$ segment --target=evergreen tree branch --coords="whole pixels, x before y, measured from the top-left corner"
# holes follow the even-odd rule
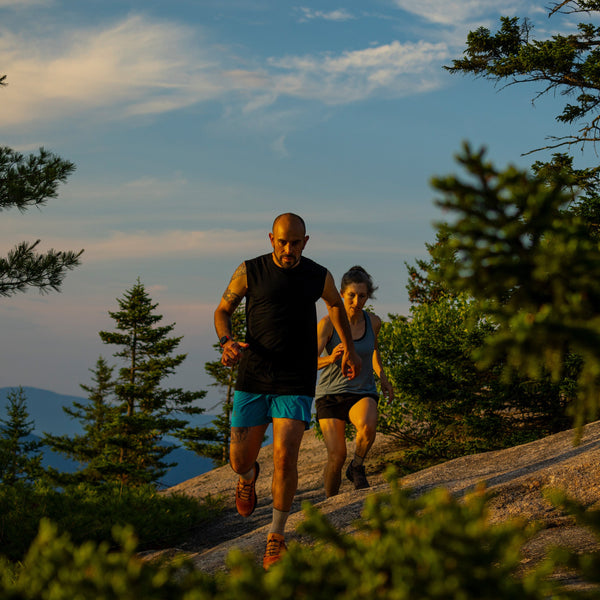
[[[83,252],[49,250],[45,253],[37,253],[35,250],[41,240],[33,242],[22,242],[9,252],[6,258],[0,257],[0,296],[8,297],[18,292],[23,292],[29,287],[36,287],[42,294],[52,290],[58,291],[63,281],[67,271],[73,269],[80,264],[80,257]]]
[[[7,147],[0,147],[0,211],[13,207],[23,211],[32,206],[37,206],[45,204],[49,198],[57,197],[59,184],[65,182],[67,178],[75,169],[74,163],[63,159],[41,148],[38,155],[31,154],[27,157]]]

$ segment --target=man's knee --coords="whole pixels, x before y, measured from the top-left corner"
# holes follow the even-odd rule
[[[244,474],[248,472],[253,466],[255,462],[250,460],[246,458],[242,458],[231,455],[230,458],[230,465],[233,471],[238,474]]]
[[[279,473],[285,474],[297,471],[298,454],[295,452],[291,452],[284,448],[279,448],[278,450],[274,450],[273,456],[274,470]]]
[[[230,455],[229,459],[230,465],[233,471],[238,474],[245,474],[252,468],[256,461],[256,457],[249,447],[244,445],[232,444],[230,446]]]

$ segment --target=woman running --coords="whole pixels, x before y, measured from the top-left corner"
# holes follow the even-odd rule
[[[345,423],[352,423],[356,429],[355,454],[346,471],[346,476],[354,484],[355,490],[370,487],[365,475],[364,460],[375,439],[378,414],[377,404],[378,396],[374,374],[379,378],[382,392],[389,402],[393,400],[393,389],[384,372],[377,344],[377,337],[381,327],[381,318],[362,309],[369,298],[373,298],[375,288],[371,277],[361,266],[353,266],[341,279],[341,294],[350,324],[355,347],[362,360],[362,369],[358,377],[349,380],[341,373],[340,362],[343,352],[343,346],[328,316],[321,319],[317,326],[318,340],[318,368],[323,370],[316,391],[316,404],[317,416],[329,455],[324,474],[326,497],[338,494],[341,482],[341,473],[347,454],[345,435]],[[327,354],[321,356],[325,349]]]

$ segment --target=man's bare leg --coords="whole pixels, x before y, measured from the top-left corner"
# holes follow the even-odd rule
[[[281,558],[286,549],[284,531],[298,483],[298,456],[300,445],[305,429],[305,423],[299,420],[283,418],[273,418],[273,454],[274,468],[272,484],[273,508],[273,517],[267,539],[267,545],[263,560],[263,568],[267,569]]]
[[[230,463],[232,468],[237,474],[246,475],[250,472],[248,479],[252,478],[252,472],[261,447],[268,424],[249,427],[232,427],[230,441]]]
[[[231,429],[230,460],[233,470],[241,476],[236,487],[236,509],[241,516],[248,517],[254,512],[258,500],[255,489],[255,483],[259,474],[258,465],[256,459],[261,447],[267,425],[261,425],[252,427],[235,427]]]
[[[285,512],[290,511],[298,483],[298,456],[300,446],[305,429],[305,423],[299,420],[283,418],[275,418],[273,422],[273,453],[274,469],[272,485],[273,505],[275,509]]]

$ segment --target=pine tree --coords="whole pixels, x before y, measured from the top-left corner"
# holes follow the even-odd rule
[[[436,235],[436,244],[424,244],[431,258],[429,261],[419,258],[413,266],[405,262],[409,276],[409,281],[406,287],[411,304],[429,304],[437,302],[443,298],[455,297],[456,295],[445,285],[443,280],[435,277],[443,263],[456,261],[455,253],[449,244],[449,235],[444,230],[443,223]]]
[[[93,385],[79,385],[88,394],[86,403],[74,401],[71,407],[63,407],[64,411],[83,425],[84,434],[74,436],[45,434],[44,441],[53,451],[63,454],[80,463],[84,467],[73,474],[59,474],[53,471],[53,476],[61,483],[84,481],[90,483],[107,481],[114,471],[113,465],[118,461],[119,453],[111,438],[118,420],[119,410],[114,398],[114,383],[112,379],[114,367],[109,366],[103,357],[99,357],[95,369],[89,369],[93,374]]]
[[[534,93],[535,99],[547,94],[568,99],[556,117],[556,121],[571,125],[580,123],[578,130],[569,135],[560,137],[550,136],[551,142],[546,148],[554,148],[600,141],[600,125],[598,119],[598,111],[600,95],[598,81],[598,44],[600,40],[600,28],[592,22],[578,24],[576,30],[568,23],[568,34],[555,34],[546,39],[535,39],[534,23],[528,19],[501,17],[500,27],[496,33],[492,33],[485,26],[469,32],[463,57],[452,61],[452,65],[444,67],[451,73],[469,74],[489,80],[495,83],[504,82],[508,85],[533,82],[537,84]],[[599,0],[563,0],[553,4],[548,16],[556,18],[566,14],[583,14],[592,21],[600,9]],[[540,9],[545,8],[546,4],[540,2]],[[549,30],[544,22],[544,32]]]
[[[233,401],[233,396],[237,374],[237,366],[231,367],[224,366],[220,360],[205,362],[205,371],[215,380],[211,385],[221,388],[223,392],[223,400],[218,403],[222,405],[221,413],[212,421],[212,426],[194,429],[193,435],[185,445],[189,449],[202,456],[212,459],[215,464],[220,465],[226,464],[229,460],[229,448],[231,424],[231,413]],[[235,340],[244,340],[246,331],[244,303],[242,303],[233,314],[231,320],[232,335]],[[222,352],[221,346],[217,343],[212,346],[220,356]]]
[[[600,341],[600,290],[597,283],[600,266],[598,239],[600,235],[600,167],[574,170],[572,156],[555,153],[551,161],[533,164],[534,175],[511,167],[499,171],[484,158],[484,151],[474,152],[468,146],[458,159],[470,178],[447,177],[433,179],[433,184],[445,197],[438,204],[458,216],[451,229],[452,245],[459,259],[455,265],[445,265],[440,271],[439,276],[452,290],[469,292],[482,310],[498,325],[479,356],[484,365],[505,354],[509,367],[536,379],[548,371],[557,382],[575,366],[578,399],[574,409],[578,424],[597,417],[600,406],[600,360],[597,353]],[[533,22],[515,17],[502,17],[496,33],[483,26],[469,33],[463,55],[446,67],[450,72],[470,75],[509,86],[535,83],[534,101],[547,94],[564,99],[555,120],[572,128],[571,134],[549,137],[550,143],[536,150],[581,147],[600,141],[600,80],[598,76],[600,29],[593,21],[600,12],[599,0],[561,0],[550,7],[549,17],[559,19],[566,14],[577,14],[587,19],[565,33],[535,40]]]
[[[512,166],[500,171],[486,160],[483,151],[475,152],[466,145],[458,160],[467,173],[466,177],[451,176],[434,178],[433,185],[442,195],[437,204],[456,217],[449,229],[452,248],[457,254],[457,262],[445,264],[438,275],[452,290],[466,293],[476,300],[481,315],[495,324],[493,334],[487,337],[479,354],[479,365],[485,367],[500,359],[505,360],[508,373],[515,372],[539,381],[548,372],[556,382],[572,374],[573,358],[576,356],[577,402],[574,408],[579,424],[589,418],[597,418],[600,404],[600,249],[585,220],[570,210],[572,177],[563,171],[551,177],[538,176]]]
[[[41,464],[43,456],[38,450],[43,446],[43,442],[28,439],[34,429],[34,422],[29,420],[29,414],[27,410],[27,399],[23,387],[10,391],[7,396],[8,403],[6,411],[7,419],[0,419],[0,482],[6,485],[13,485],[19,481],[32,483],[43,471]]]
[[[120,484],[132,485],[157,481],[173,464],[163,460],[176,446],[165,441],[166,436],[176,436],[185,440],[188,429],[188,419],[184,416],[203,413],[203,409],[193,405],[195,401],[205,396],[205,391],[185,391],[180,388],[162,388],[163,380],[174,374],[176,369],[186,358],[186,354],[173,354],[183,337],[169,337],[175,324],[159,325],[163,316],[155,313],[158,304],[152,302],[139,278],[137,283],[118,300],[119,310],[108,313],[116,324],[116,332],[100,331],[99,335],[104,343],[119,346],[120,350],[113,354],[125,364],[118,371],[114,387],[119,412],[112,426],[111,446],[118,448],[118,459],[112,465]]]
[[[33,206],[42,206],[51,198],[56,198],[59,184],[64,182],[75,169],[75,165],[41,148],[37,155],[31,154],[27,157],[7,147],[0,147],[0,211],[15,207],[22,212]],[[30,287],[36,287],[42,293],[51,290],[58,291],[67,272],[79,265],[82,252],[48,250],[44,254],[35,251],[40,242],[39,239],[33,242],[24,241],[19,243],[7,254],[6,258],[0,257],[0,296],[11,296],[16,293],[25,291]],[[0,76],[0,86],[6,85],[5,76]]]

